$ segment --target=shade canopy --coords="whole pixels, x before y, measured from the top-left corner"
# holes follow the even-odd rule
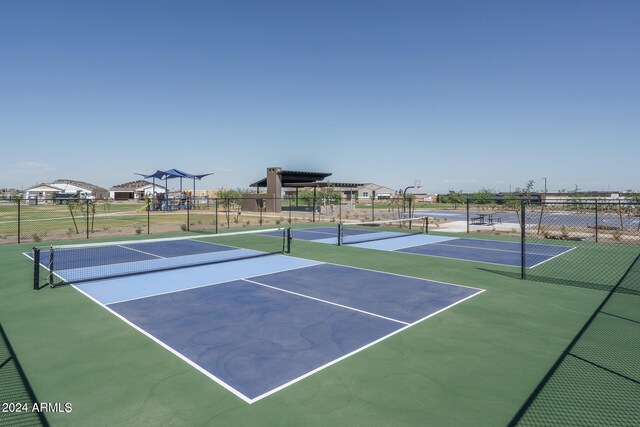
[[[155,197],[155,179],[165,180],[165,184],[168,179],[180,178],[180,193],[182,193],[182,178],[193,179],[193,191],[192,196],[195,197],[195,183],[196,179],[200,180],[205,177],[213,174],[214,173],[198,174],[192,174],[182,171],[175,169],[164,170],[166,171],[156,170],[153,174],[146,175],[148,174],[134,173],[143,177],[146,179],[152,178],[154,187],[153,192]],[[169,204],[167,203],[168,199],[164,204],[164,209],[169,211]],[[167,193],[168,191],[168,187],[169,186],[165,185]]]
[[[165,171],[157,170],[153,173],[148,175],[139,173],[134,174],[142,176],[146,179],[151,178],[163,179],[182,178],[196,179],[200,180],[205,177],[213,174],[214,173],[200,174],[192,174],[182,171],[175,169],[170,169]]]

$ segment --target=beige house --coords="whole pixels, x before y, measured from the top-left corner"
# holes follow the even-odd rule
[[[24,196],[27,199],[34,198],[48,200],[52,200],[57,193],[84,193],[92,196],[99,200],[109,196],[108,190],[99,186],[85,182],[76,180],[63,179],[59,179],[49,183],[41,183],[26,189]]]
[[[141,201],[150,195],[155,194],[164,194],[166,191],[165,187],[145,180],[138,180],[136,181],[128,182],[111,187],[109,191],[109,196],[112,200],[119,201]]]

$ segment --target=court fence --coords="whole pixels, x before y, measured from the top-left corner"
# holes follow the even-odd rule
[[[572,286],[609,290],[617,283],[640,251],[640,204],[626,201],[596,200],[566,201],[562,202],[530,201],[525,198],[515,200],[495,199],[487,200],[467,199],[466,206],[467,233],[482,236],[493,235],[521,242],[520,278]]]
[[[40,402],[35,395],[22,368],[18,358],[1,324],[0,325],[0,385],[0,402],[4,405],[0,411],[0,427],[19,426],[49,426],[48,422],[43,412],[37,409]]]
[[[108,200],[98,200],[58,201],[32,198],[28,199],[0,200],[0,244],[7,243],[43,242],[63,240],[126,236],[160,233],[199,231],[217,233],[220,229],[270,227],[288,224],[299,224],[321,222],[340,222],[344,220],[367,220],[383,218],[399,218],[412,210],[411,201],[407,204],[398,200],[384,203],[375,201],[364,204],[354,200],[338,200],[327,197],[300,198],[292,197],[275,198],[257,194],[250,197],[218,198],[199,197],[170,199],[167,203],[127,202]]]
[[[601,303],[512,419],[510,425],[535,426],[558,425],[640,425],[640,337],[640,312],[638,306],[640,299],[640,204],[618,200],[588,200],[557,202],[532,201],[523,198],[517,201],[493,200],[467,200],[467,233],[500,235],[521,242],[521,263],[520,273],[494,272],[520,277],[528,280],[604,291]]]

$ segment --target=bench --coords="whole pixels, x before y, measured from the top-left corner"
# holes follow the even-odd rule
[[[495,215],[492,214],[488,215],[488,225],[493,225],[497,223],[498,224],[502,224],[502,218],[500,217],[495,217],[493,216]]]
[[[485,223],[485,216],[487,215],[481,214],[478,215],[470,218],[472,226],[473,225],[484,225]]]

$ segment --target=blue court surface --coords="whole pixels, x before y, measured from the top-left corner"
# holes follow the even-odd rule
[[[422,234],[411,234],[387,231],[373,232],[369,230],[345,229],[344,243],[356,247],[400,252],[445,258],[519,267],[521,263],[521,243],[517,242],[437,236]],[[575,247],[568,246],[537,244],[525,244],[525,267],[532,268],[570,251]],[[306,240],[323,243],[337,243],[337,229],[330,227],[291,230],[293,239]],[[331,233],[334,237],[326,238]]]
[[[423,235],[413,235],[392,239],[373,241],[356,244],[351,246],[373,249],[385,250],[445,258],[519,267],[521,263],[521,242],[515,242]],[[532,268],[570,251],[575,247],[554,245],[534,244],[525,244],[525,267]]]
[[[75,288],[248,403],[252,403],[434,315],[480,293],[481,289],[425,280],[411,277],[312,261],[281,255],[270,256],[80,283]],[[88,256],[76,258],[74,268],[81,271],[109,261],[100,254],[101,261]],[[117,254],[111,261],[117,266],[123,259]],[[146,250],[150,253],[160,250],[150,245]],[[198,248],[196,244],[193,256],[199,256]],[[66,273],[72,274],[73,268],[66,268]]]

